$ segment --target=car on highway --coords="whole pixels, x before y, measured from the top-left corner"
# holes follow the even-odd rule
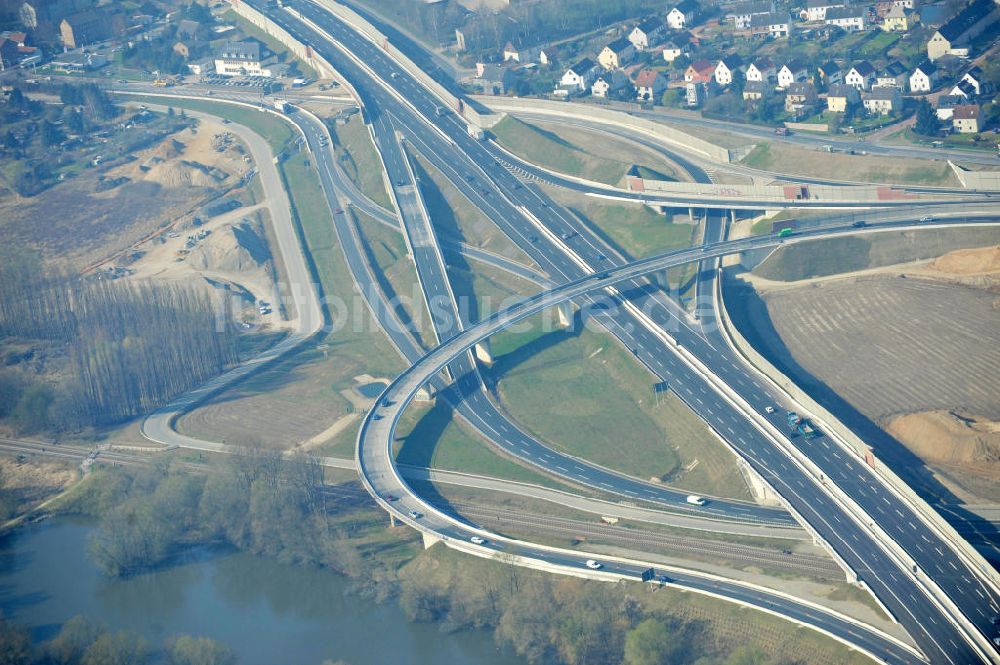
[[[413,510],[409,510],[408,514],[411,519],[419,519],[423,516],[422,515],[421,513]]]
[[[590,569],[597,570],[602,568],[603,564],[595,560],[587,560],[584,565]]]
[[[394,502],[399,500],[399,497],[395,495],[390,494],[385,497],[388,502]]]
[[[766,406],[765,409],[765,413],[770,414],[774,414],[775,410],[773,406]]]
[[[342,208],[338,208],[335,210],[335,214],[343,214],[344,212],[344,210]]]
[[[852,223],[852,227],[855,228],[863,228],[867,226],[867,221],[863,220],[859,220]]]
[[[473,543],[474,544],[481,545],[485,544],[486,540],[481,537],[477,536],[472,536],[469,541]]]
[[[919,221],[922,222],[931,222],[935,219],[931,216],[922,216]]]
[[[706,504],[706,500],[702,497],[697,495],[688,495],[686,498],[686,503],[699,506],[703,506]]]

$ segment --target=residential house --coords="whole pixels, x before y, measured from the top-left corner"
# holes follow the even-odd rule
[[[696,15],[697,5],[694,0],[682,0],[681,2],[673,6],[668,13],[666,19],[667,24],[671,29],[678,30],[682,30],[686,29],[693,24]]]
[[[952,120],[954,109],[959,106],[967,104],[967,100],[957,96],[943,95],[938,98],[937,103],[936,114],[939,120],[945,121]]]
[[[576,94],[589,88],[596,78],[597,72],[597,65],[587,57],[580,61],[565,71],[556,90],[557,94],[563,90],[562,94]]]
[[[936,31],[927,43],[928,58],[933,61],[944,55],[954,55],[962,58],[969,57],[969,51],[972,40],[996,22],[1000,16],[997,3],[992,0],[974,0],[969,5]]]
[[[742,95],[743,100],[748,101],[758,101],[769,95],[773,92],[773,85],[762,81],[751,80],[745,84]]]
[[[74,49],[107,39],[111,36],[110,22],[105,15],[94,10],[90,10],[70,15],[63,19],[59,25],[62,45],[68,49]]]
[[[812,83],[806,82],[797,82],[790,85],[786,92],[784,108],[787,113],[792,113],[798,116],[807,115],[816,104],[817,100],[817,95],[816,90]]]
[[[731,17],[737,30],[746,30],[750,29],[752,20],[754,16],[767,14],[775,11],[775,5],[773,0],[750,0],[752,1],[737,3],[727,14],[727,18]]]
[[[746,69],[745,77],[747,82],[752,82],[773,83],[776,79],[777,72],[773,63],[768,57],[760,57],[752,61]]]
[[[477,76],[475,80],[484,95],[502,96],[512,92],[516,84],[516,74],[512,69],[495,64],[489,64],[477,63]]]
[[[751,21],[751,35],[754,37],[761,37],[784,38],[789,36],[791,31],[791,16],[786,12],[771,12],[773,13],[754,15]]]
[[[835,61],[828,61],[817,68],[818,73],[821,81],[827,86],[843,82],[843,72],[840,66]]]
[[[667,41],[663,47],[663,59],[667,62],[672,62],[677,58],[683,55],[688,55],[690,52],[689,42],[682,36]]]
[[[238,76],[258,76],[271,77],[271,71],[262,67],[261,49],[259,43],[255,41],[226,41],[221,49],[215,56],[215,68],[216,74],[227,77]]]
[[[622,68],[631,62],[635,55],[635,48],[628,39],[623,37],[616,40],[605,46],[598,57],[598,62],[607,70],[612,70]]]
[[[538,60],[541,65],[547,66],[555,63],[558,57],[556,48],[551,46],[550,46],[539,49],[538,56]]]
[[[960,83],[965,82],[971,85],[975,92],[975,96],[979,96],[990,92],[984,89],[983,72],[978,66],[974,66],[964,74],[960,80]]]
[[[711,61],[700,59],[691,63],[685,71],[684,80],[688,82],[706,83],[714,77],[717,65]]]
[[[591,93],[593,97],[620,99],[631,98],[632,94],[632,84],[627,75],[621,70],[615,70],[599,75],[591,86]]]
[[[714,79],[719,85],[724,87],[730,85],[733,81],[736,75],[740,73],[743,68],[741,59],[737,54],[732,54],[721,59],[716,66],[714,73]]]
[[[838,113],[843,113],[860,102],[860,94],[857,89],[852,86],[840,83],[830,85],[827,94],[827,107],[828,111]]]
[[[954,107],[952,118],[952,128],[957,133],[977,133],[981,130],[980,123],[980,108],[978,104],[962,104]]]
[[[654,16],[638,24],[631,32],[628,37],[635,50],[641,52],[646,50],[661,43],[667,34],[667,29],[665,21],[658,16]]]
[[[897,61],[893,61],[877,73],[875,87],[894,87],[905,92],[908,81],[908,78],[905,67]]]
[[[655,103],[660,100],[667,87],[667,78],[660,72],[650,69],[643,69],[635,77],[636,98],[641,101],[651,101]]]
[[[176,33],[178,38],[185,39],[189,39],[197,37],[201,25],[196,21],[189,19],[182,19],[178,24]]]
[[[845,2],[841,0],[807,0],[806,4],[800,14],[801,18],[810,22],[820,22],[825,21],[828,11],[835,8],[842,8],[846,6]]]
[[[95,3],[84,0],[28,0],[20,4],[17,14],[21,24],[30,30],[36,30],[41,25],[47,23],[58,25],[63,18],[77,12],[85,11]],[[12,5],[16,3],[8,3]]]
[[[925,61],[918,66],[910,76],[909,81],[909,88],[911,92],[928,92],[936,87],[938,79],[937,67],[931,61]]]
[[[844,78],[845,83],[854,87],[860,90],[867,90],[875,81],[875,69],[869,62],[863,61],[852,67],[847,73]]]
[[[899,89],[892,87],[873,88],[871,91],[864,94],[862,102],[864,107],[870,114],[877,115],[887,115],[899,111],[902,103],[902,97]]]
[[[902,6],[893,4],[883,18],[882,29],[888,32],[905,32],[909,30],[911,26],[913,14]]]
[[[778,71],[776,76],[778,88],[786,89],[796,82],[801,82],[808,79],[808,70],[804,63],[797,61],[786,62]]]
[[[970,100],[977,97],[976,88],[971,82],[962,79],[950,90],[949,95],[963,98],[965,100]]]
[[[0,71],[3,71],[16,65],[20,59],[20,53],[18,43],[12,39],[0,37]]]
[[[513,61],[517,62],[521,62],[521,54],[520,50],[516,48],[512,42],[508,41],[504,47],[502,53],[502,58],[503,62]]]
[[[833,25],[849,32],[865,30],[866,23],[867,7],[858,5],[851,5],[844,7],[837,7],[829,9],[826,13],[824,23],[828,25]]]

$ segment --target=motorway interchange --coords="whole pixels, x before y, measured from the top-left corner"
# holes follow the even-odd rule
[[[726,201],[696,201],[698,207],[718,209],[706,218],[705,245],[634,262],[616,252],[533,185],[520,181],[502,149],[469,136],[465,122],[382,49],[324,7],[303,0],[283,9],[253,0],[251,5],[329,61],[356,92],[384,163],[399,218],[380,221],[402,226],[412,253],[440,345],[427,352],[365,285],[372,276],[357,242],[342,242],[351,270],[382,325],[411,366],[391,384],[361,424],[356,460],[365,486],[390,513],[432,538],[481,557],[503,552],[510,562],[606,579],[639,579],[649,567],[639,562],[602,558],[503,538],[426,502],[405,481],[391,455],[394,428],[404,408],[425,384],[456,405],[457,413],[497,445],[550,473],[615,494],[684,509],[684,494],[611,472],[578,459],[558,454],[519,427],[497,407],[483,384],[470,349],[499,330],[546,308],[573,303],[622,342],[660,381],[666,382],[782,499],[789,513],[736,502],[713,501],[701,511],[717,511],[719,517],[788,523],[790,513],[827,547],[839,564],[870,591],[911,636],[919,650],[838,614],[764,589],[676,569],[656,570],[670,583],[751,605],[817,628],[883,661],[949,663],[1000,662],[993,640],[1000,603],[996,577],[958,545],[830,432],[814,439],[789,438],[781,420],[786,409],[802,410],[731,347],[724,333],[703,323],[717,311],[715,264],[724,255],[810,239],[914,227],[925,213],[902,208],[861,229],[834,218],[788,239],[766,236],[724,241]],[[413,151],[430,161],[544,271],[548,290],[479,322],[467,320],[455,305],[440,244],[421,203],[410,160]],[[340,239],[356,238],[341,204],[370,205],[336,174],[321,122],[294,115],[310,149],[318,153],[317,165]],[[645,277],[652,272],[693,262],[702,265],[698,295],[710,305],[703,316],[694,320]],[[995,211],[977,212],[962,202],[936,207],[933,226],[997,223]],[[162,410],[158,424],[143,427],[155,440],[170,440],[173,418],[220,388],[218,384]]]

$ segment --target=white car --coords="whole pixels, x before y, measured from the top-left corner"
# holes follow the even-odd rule
[[[408,514],[411,519],[418,519],[422,517],[422,514],[416,511],[411,510]]]
[[[919,219],[920,222],[931,222],[935,219],[931,216],[924,216]]]
[[[775,410],[773,406],[766,406],[764,411],[768,414],[771,414],[775,412]]]
[[[587,560],[585,563],[586,567],[596,570],[602,568],[603,564],[595,560]]]
[[[471,536],[470,541],[474,544],[481,545],[485,544],[486,540],[478,536]]]

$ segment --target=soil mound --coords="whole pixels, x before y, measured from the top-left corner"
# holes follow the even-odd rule
[[[931,262],[929,266],[931,270],[954,275],[970,275],[996,272],[1000,272],[1000,245],[990,247],[956,250],[947,253]]]
[[[266,241],[262,224],[258,221],[245,220],[221,229],[207,238],[191,251],[187,258],[188,262],[197,270],[234,274],[250,272],[264,268],[272,258]]]
[[[889,433],[905,443],[915,453],[925,460],[953,466],[960,466],[980,475],[990,474],[1000,479],[1000,423],[971,417],[949,411],[930,411],[899,416],[893,419],[887,426]]]

